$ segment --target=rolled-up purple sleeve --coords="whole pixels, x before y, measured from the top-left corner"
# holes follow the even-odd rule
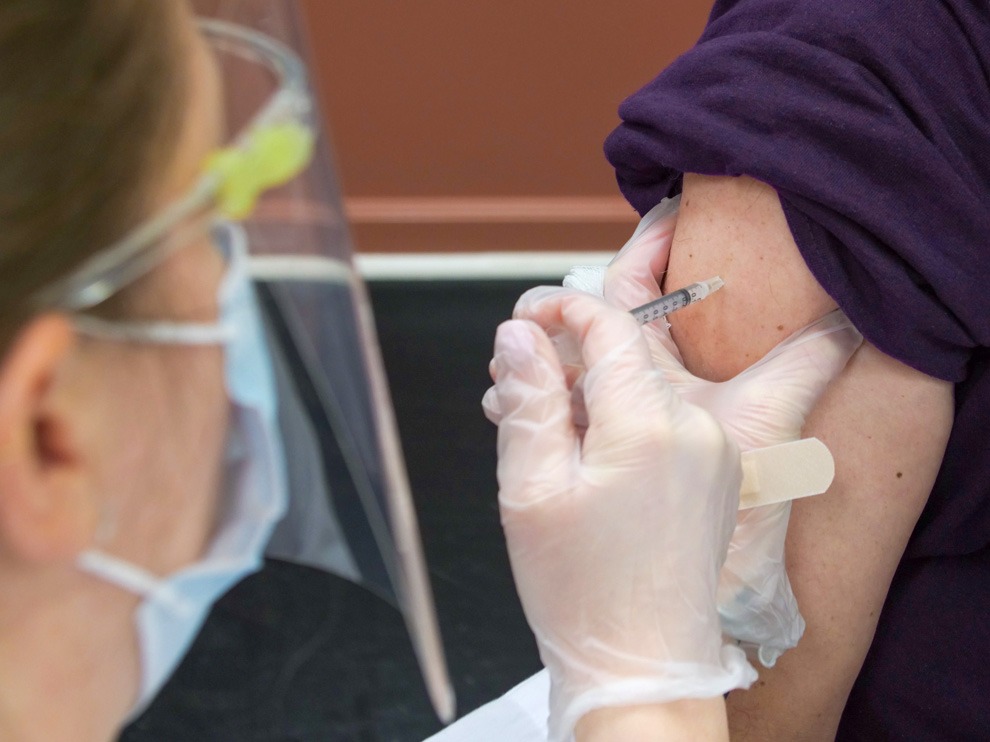
[[[621,125],[607,138],[605,149],[624,195],[641,214],[680,188],[681,174],[749,175],[776,188],[796,243],[814,276],[876,347],[926,374],[954,382],[964,380],[975,349],[990,346],[990,32],[990,5],[959,0],[737,0],[715,3],[708,26],[696,45],[620,106]]]

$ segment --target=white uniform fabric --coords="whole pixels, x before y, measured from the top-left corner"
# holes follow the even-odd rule
[[[426,742],[546,742],[548,734],[550,680],[547,670],[542,670],[513,688],[501,697],[482,706],[437,734],[430,737]]]

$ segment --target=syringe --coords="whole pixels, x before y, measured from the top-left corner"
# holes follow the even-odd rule
[[[674,292],[667,294],[634,309],[630,310],[640,324],[649,323],[707,297],[722,287],[724,283],[720,277],[716,276],[711,279],[691,284]]]

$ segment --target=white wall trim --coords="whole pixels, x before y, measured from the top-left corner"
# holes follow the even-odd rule
[[[463,280],[517,280],[562,278],[573,265],[606,265],[615,252],[484,252],[480,253],[356,253],[355,258],[359,272],[368,280],[396,281]]]

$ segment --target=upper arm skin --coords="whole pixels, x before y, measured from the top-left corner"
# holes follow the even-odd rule
[[[827,494],[794,502],[786,544],[787,571],[808,629],[796,648],[784,654],[773,669],[759,668],[760,680],[749,690],[730,693],[728,707],[733,740],[833,740],[845,701],[869,647],[892,576],[931,489],[943,455],[953,415],[953,386],[911,369],[864,342],[811,414],[802,434],[822,438],[836,460],[836,477]],[[725,288],[708,300],[671,316],[672,332],[688,368],[697,375],[714,380],[728,379],[760,358],[781,340],[836,306],[809,272],[792,238],[775,191],[751,179],[687,175],[665,283],[667,290],[718,274],[726,281]]]

